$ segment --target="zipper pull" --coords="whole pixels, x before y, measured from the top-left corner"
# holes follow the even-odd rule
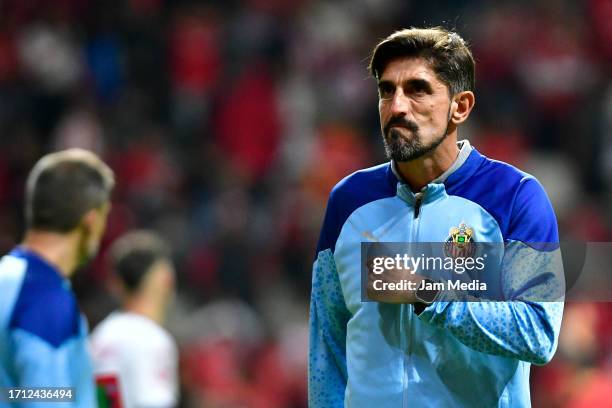
[[[415,219],[419,217],[420,209],[421,206],[424,193],[425,192],[419,192],[415,194],[414,216]]]

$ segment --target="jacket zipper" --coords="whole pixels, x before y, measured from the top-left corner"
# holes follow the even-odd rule
[[[414,221],[418,221],[418,220],[420,213],[422,203],[425,192],[421,192],[415,193],[414,217]]]
[[[404,359],[404,380],[405,384],[403,394],[403,407],[408,407],[408,386],[410,382],[409,370],[410,366],[410,360],[412,352],[413,336],[413,305],[403,305],[402,312],[402,321],[403,323],[405,318],[404,314],[408,314],[408,344],[406,348],[407,352],[407,355]],[[423,199],[426,192],[422,191],[415,194],[415,198],[413,220],[411,227],[411,244],[414,245],[417,241],[419,229]]]
[[[409,380],[408,377],[408,356],[403,355],[402,368],[403,368],[402,379],[403,386],[402,405],[403,408],[407,407],[408,396],[408,392],[407,392]],[[401,303],[400,308],[400,331],[402,334],[402,353],[409,347],[406,344],[406,320],[405,316],[407,309],[407,305]]]

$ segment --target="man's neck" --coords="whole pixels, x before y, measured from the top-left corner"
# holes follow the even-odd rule
[[[28,250],[34,252],[56,268],[64,277],[69,278],[73,273],[77,266],[77,237],[74,232],[65,234],[47,231],[31,230],[27,232],[21,245]]]
[[[125,311],[144,316],[161,325],[164,323],[165,318],[165,314],[164,312],[165,308],[160,299],[153,299],[148,296],[142,294],[140,295],[135,295],[126,300],[123,307]]]
[[[406,162],[396,162],[397,170],[403,179],[410,187],[415,192],[419,191],[425,186],[443,174],[446,170],[452,166],[459,153],[459,148],[457,145],[457,137],[455,133],[447,136],[443,142],[435,149],[431,152],[414,160]]]

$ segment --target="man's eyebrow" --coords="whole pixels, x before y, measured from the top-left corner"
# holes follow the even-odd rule
[[[389,80],[384,80],[382,79],[377,82],[377,85],[379,88],[385,86],[395,86],[393,82]]]
[[[402,86],[406,88],[411,88],[422,89],[428,92],[432,92],[433,88],[431,82],[425,79],[417,78],[413,78],[407,80],[403,82]],[[392,80],[380,79],[377,84],[379,88],[389,86],[396,87],[395,82],[391,81]]]
[[[432,92],[432,86],[431,82],[425,79],[415,78],[414,79],[410,79],[404,82],[404,86],[418,89],[422,89],[428,92]]]

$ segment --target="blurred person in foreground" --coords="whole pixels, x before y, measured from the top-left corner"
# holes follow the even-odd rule
[[[475,62],[466,42],[456,33],[439,28],[399,30],[379,43],[372,52],[369,69],[378,84],[380,122],[388,163],[353,173],[335,186],[330,195],[313,269],[310,320],[309,402],[311,407],[393,407],[418,406],[455,407],[530,407],[529,380],[530,364],[547,364],[556,350],[564,303],[524,300],[549,284],[559,260],[557,221],[548,197],[537,179],[507,164],[484,157],[466,140],[458,141],[458,128],[467,120],[475,102],[474,88]],[[416,282],[415,288],[378,292],[366,278],[369,302],[362,300],[361,247],[362,242],[439,243],[500,243],[503,250],[499,257],[499,266],[513,265],[511,273],[502,274],[496,287],[506,301],[488,302],[458,295],[458,301],[442,300],[442,289],[422,289],[427,279],[409,269],[391,268],[377,278],[386,283]],[[540,251],[531,249],[528,243],[551,243]]]
[[[146,407],[176,407],[178,395],[178,354],[175,342],[168,332],[162,327],[165,320],[167,309],[175,291],[174,270],[169,249],[166,243],[154,233],[145,231],[133,231],[119,238],[111,248],[111,263],[119,284],[122,306],[122,310],[113,312],[96,327],[92,334],[92,345],[96,375],[99,384],[111,382],[118,385],[122,406],[127,408]]]
[[[95,406],[95,395],[93,369],[87,345],[88,326],[80,311],[69,281],[74,272],[95,256],[104,232],[110,207],[110,197],[114,184],[114,173],[93,153],[76,148],[45,155],[36,163],[27,180],[25,203],[25,213],[27,228],[23,242],[0,260],[0,387],[74,387],[74,401],[68,406],[88,408]],[[24,405],[29,407],[46,406],[50,403],[25,400]],[[9,406],[4,402],[0,401],[0,406]]]

